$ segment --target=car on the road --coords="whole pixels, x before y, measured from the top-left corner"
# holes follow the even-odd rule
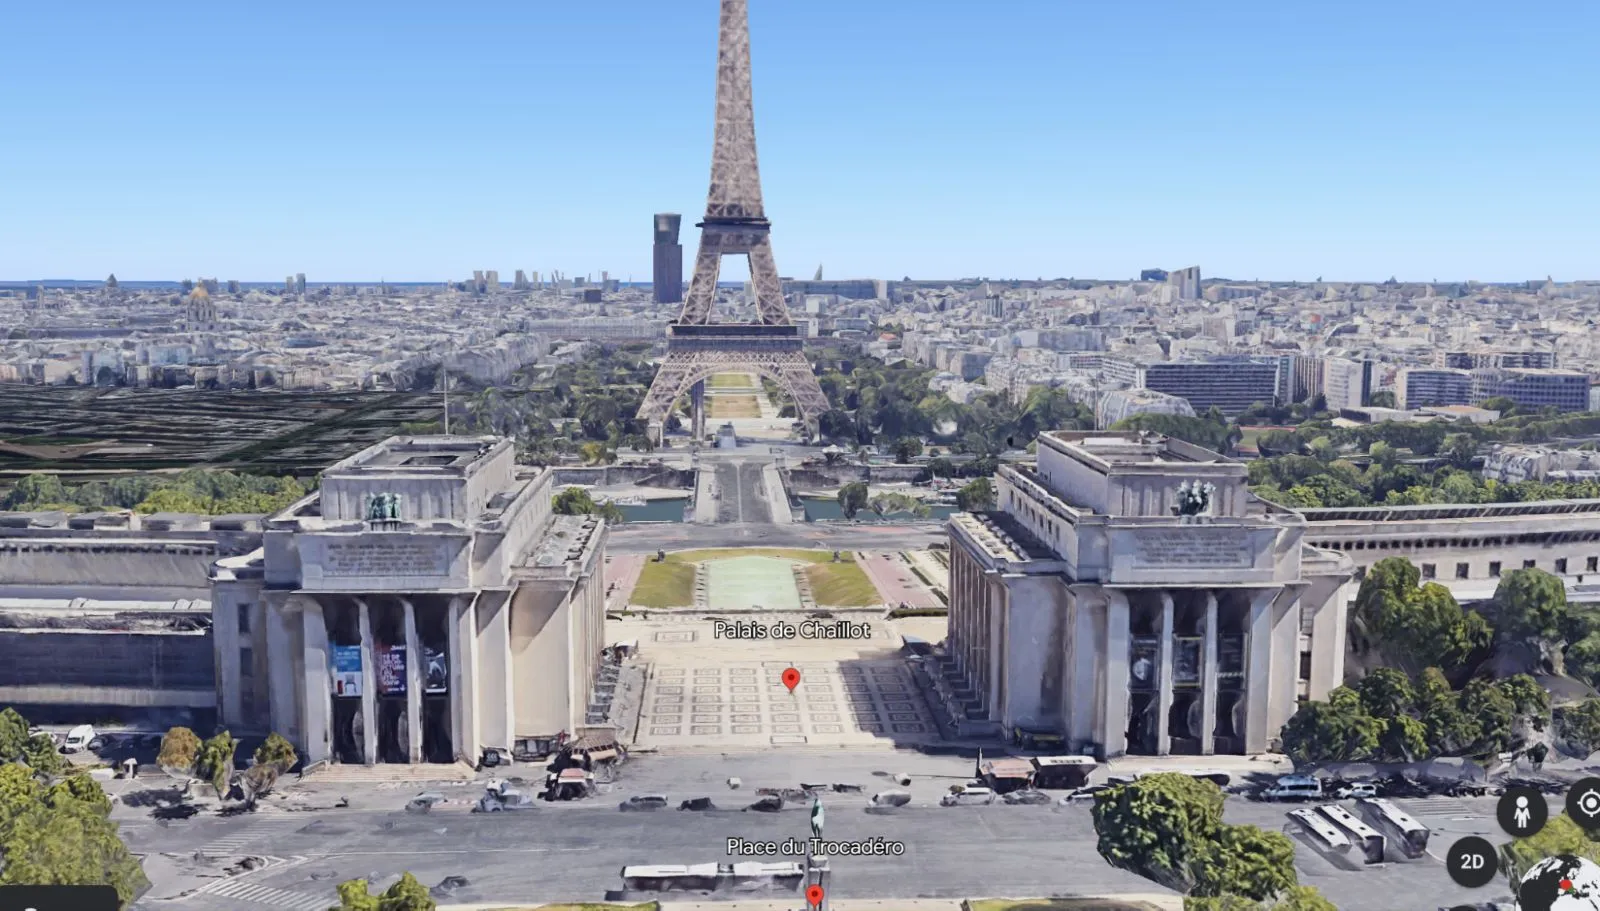
[[[1091,785],[1078,788],[1060,798],[1058,803],[1062,805],[1094,801],[1099,794],[1111,789],[1111,785]]]
[[[965,786],[960,790],[942,796],[940,800],[940,806],[945,807],[976,805],[988,805],[994,803],[996,796],[993,790],[986,787]]]
[[[495,812],[528,810],[535,809],[536,803],[532,797],[518,790],[507,788],[497,792],[485,793],[473,808],[472,812]]]
[[[1354,782],[1339,788],[1334,795],[1337,799],[1371,799],[1378,796],[1377,787],[1369,782]]]
[[[656,795],[636,795],[621,802],[619,809],[626,811],[653,810],[665,808],[668,804],[668,798],[664,795],[654,794]]]
[[[91,725],[84,724],[72,728],[68,733],[60,748],[63,753],[74,753],[89,749],[90,743],[94,741],[97,737],[95,730]]]
[[[427,813],[437,805],[445,802],[446,798],[442,793],[434,792],[423,792],[412,798],[405,807],[406,812],[415,813]]]
[[[1294,801],[1322,799],[1324,793],[1321,780],[1313,777],[1292,775],[1279,778],[1275,785],[1265,790],[1262,796],[1265,800],[1282,801]]]

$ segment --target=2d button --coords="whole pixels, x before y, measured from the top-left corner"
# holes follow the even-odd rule
[[[1459,885],[1466,888],[1478,888],[1488,885],[1496,876],[1498,865],[1497,855],[1493,846],[1482,837],[1470,836],[1457,840],[1448,851],[1446,860],[1449,876]]]

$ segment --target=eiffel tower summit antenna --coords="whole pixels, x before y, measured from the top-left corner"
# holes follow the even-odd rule
[[[786,308],[770,244],[770,224],[764,212],[755,139],[747,0],[721,0],[716,96],[716,118],[709,192],[691,283],[678,320],[669,326],[668,350],[637,416],[652,423],[665,421],[677,399],[689,393],[693,412],[691,429],[694,440],[704,439],[704,380],[719,371],[752,372],[771,379],[794,399],[798,415],[812,432],[829,405],[803,352],[803,341]],[[712,322],[722,256],[746,255],[758,318],[753,324]]]

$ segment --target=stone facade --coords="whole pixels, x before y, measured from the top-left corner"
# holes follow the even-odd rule
[[[997,477],[998,509],[986,514],[957,514],[949,523],[951,567],[950,631],[940,689],[959,729],[1052,731],[1101,755],[1266,751],[1301,698],[1321,698],[1342,680],[1345,608],[1352,571],[1350,560],[1306,546],[1302,518],[1260,501],[1247,492],[1245,466],[1204,449],[1153,434],[1056,432],[1040,436],[1036,466],[1004,466]]]
[[[603,640],[604,523],[591,517],[552,516],[553,474],[517,470],[511,441],[486,437],[398,437],[376,445],[329,468],[319,491],[267,521],[261,550],[245,557],[219,561],[213,570],[213,618],[222,723],[255,730],[275,729],[295,742],[307,759],[354,763],[474,760],[483,746],[510,747],[518,737],[579,731],[584,725]]]

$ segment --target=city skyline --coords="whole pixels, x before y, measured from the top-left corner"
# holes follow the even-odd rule
[[[1600,72],[1578,45],[1597,13],[1575,5],[1550,5],[1535,13],[1431,4],[1386,11],[1377,31],[1374,4],[1325,15],[1245,3],[1203,13],[1165,5],[1133,13],[1017,2],[972,18],[956,3],[923,4],[914,20],[886,4],[861,10],[828,0],[801,8],[753,2],[757,128],[781,274],[928,278],[1134,277],[1141,268],[1201,265],[1204,273],[1243,280],[1438,281],[1594,278],[1593,182],[1580,179],[1599,127],[1569,116]],[[181,6],[134,13],[112,7],[69,23],[49,8],[13,12],[18,79],[0,88],[0,103],[32,136],[0,153],[15,217],[0,228],[0,278],[161,280],[204,274],[267,283],[290,271],[348,281],[445,282],[485,267],[648,278],[652,213],[700,211],[711,138],[715,3],[703,8],[626,3],[600,10],[491,7],[460,23],[434,13],[325,10],[279,17]]]

